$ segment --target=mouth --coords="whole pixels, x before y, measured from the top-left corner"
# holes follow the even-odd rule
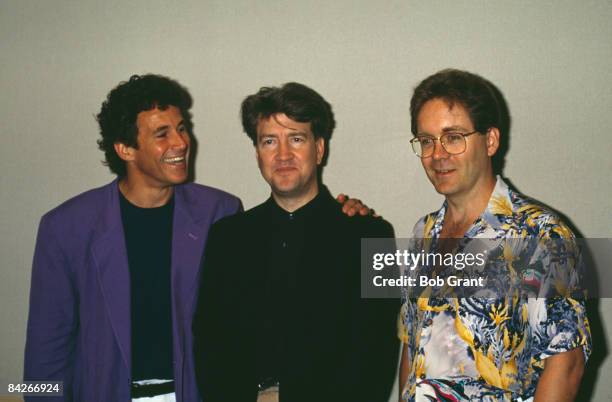
[[[434,169],[435,174],[438,176],[443,177],[447,176],[451,174],[456,170],[454,169]]]
[[[186,159],[186,157],[184,154],[183,156],[179,156],[169,157],[163,158],[162,161],[167,164],[175,165],[179,165],[185,163]]]
[[[281,173],[281,174],[290,172],[298,169],[292,166],[282,166],[284,167],[279,167],[275,169],[276,174],[277,173]]]

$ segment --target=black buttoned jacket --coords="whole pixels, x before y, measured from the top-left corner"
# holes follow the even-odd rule
[[[396,300],[369,300],[360,298],[360,239],[370,237],[393,237],[393,228],[381,218],[346,216],[326,188],[322,187],[318,195],[308,204],[291,214],[281,209],[272,198],[247,212],[219,220],[211,229],[203,263],[199,295],[193,327],[196,371],[198,386],[204,402],[256,401],[259,384],[270,366],[280,381],[280,398],[281,402],[316,401],[342,401],[387,402],[393,384],[398,352],[398,343],[395,333],[398,304]]]

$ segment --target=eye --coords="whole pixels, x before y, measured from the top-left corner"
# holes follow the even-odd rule
[[[185,125],[180,125],[177,130],[178,132],[183,133],[187,132],[187,129]]]
[[[425,147],[432,146],[434,141],[434,139],[430,137],[419,137],[418,139],[421,145],[421,146]]]
[[[296,136],[294,137],[292,137],[291,140],[292,142],[297,143],[305,142],[305,138],[304,137]]]
[[[275,142],[276,141],[272,138],[265,138],[259,141],[262,146],[269,146],[274,144]]]
[[[458,144],[462,142],[463,140],[463,135],[459,133],[449,133],[445,135],[445,140],[447,144]]]

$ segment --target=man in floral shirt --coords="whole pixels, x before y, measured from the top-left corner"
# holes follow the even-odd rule
[[[424,292],[417,297],[406,290],[399,325],[399,336],[404,343],[400,371],[401,399],[405,401],[574,401],[591,345],[590,334],[583,301],[574,297],[582,266],[580,253],[571,230],[551,211],[509,188],[502,178],[493,174],[492,159],[500,144],[500,107],[491,84],[481,77],[465,71],[445,70],[428,77],[418,85],[411,100],[412,131],[414,135],[411,144],[435,190],[446,197],[441,209],[420,219],[415,226],[413,238],[427,239],[420,246],[436,252],[452,251],[456,253],[472,249],[477,242],[490,244],[485,270],[487,275],[496,274],[505,292],[473,294],[469,297],[428,297]]]

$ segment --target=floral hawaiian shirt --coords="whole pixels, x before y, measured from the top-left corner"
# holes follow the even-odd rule
[[[487,262],[486,271],[506,273],[508,292],[498,297],[428,297],[423,294],[417,298],[409,297],[405,290],[398,326],[399,337],[404,342],[410,364],[410,372],[406,384],[402,384],[402,396],[405,401],[531,401],[547,357],[582,346],[586,362],[591,350],[590,332],[583,299],[569,296],[557,287],[566,297],[546,297],[543,278],[563,278],[579,276],[583,266],[579,250],[575,245],[573,233],[554,213],[511,189],[499,176],[496,185],[486,209],[458,243],[458,248],[466,249],[474,239],[492,239],[500,242],[499,252]],[[440,210],[424,217],[415,224],[414,238],[427,239],[433,250],[441,231],[446,209],[446,202]],[[537,284],[536,297],[522,297],[513,291],[512,275],[521,277],[522,283]],[[548,247],[543,250],[531,247],[534,241],[517,242],[516,239],[561,240],[562,246]]]

